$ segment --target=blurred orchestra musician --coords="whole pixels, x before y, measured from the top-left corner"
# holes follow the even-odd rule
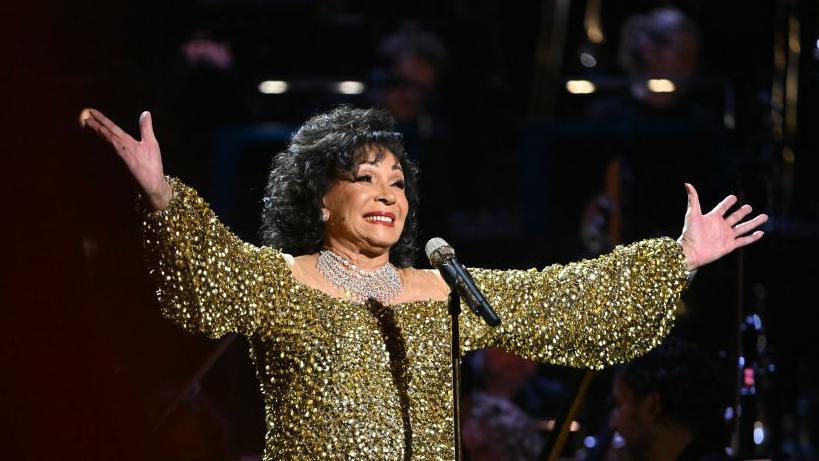
[[[515,402],[516,397],[537,372],[537,363],[497,348],[486,348],[478,353],[476,368],[481,387],[471,392],[467,399],[464,414],[463,443],[470,461],[535,461],[543,448],[543,441],[535,421]]]
[[[686,180],[700,185],[701,195],[711,200],[725,191],[717,190],[729,184],[730,152],[722,119],[713,106],[711,96],[703,92],[705,87],[700,64],[702,38],[698,26],[678,9],[661,8],[628,18],[622,28],[618,54],[618,60],[627,80],[625,91],[609,94],[592,103],[587,110],[587,117],[601,123],[615,134],[609,150],[609,170],[615,163],[621,192],[614,204],[622,213],[622,241],[659,235],[676,226],[678,219],[656,205],[676,201],[682,196],[678,184]],[[598,208],[600,202],[611,203],[611,198],[591,205]]]
[[[421,216],[421,228],[432,234],[448,233],[446,227],[448,208],[440,199],[448,182],[445,173],[454,168],[452,156],[453,148],[449,143],[450,136],[445,105],[442,101],[440,89],[447,65],[449,53],[442,40],[434,33],[412,24],[407,24],[383,38],[377,48],[375,64],[371,70],[369,98],[373,105],[387,111],[394,117],[396,130],[402,134],[408,155],[417,163],[423,172],[421,194],[424,212]]]
[[[610,424],[625,440],[624,459],[631,461],[729,461],[724,448],[727,444],[728,428],[724,419],[725,409],[731,400],[731,387],[727,371],[719,368],[702,349],[688,342],[673,337],[644,356],[623,365],[616,371],[613,388],[615,407]]]

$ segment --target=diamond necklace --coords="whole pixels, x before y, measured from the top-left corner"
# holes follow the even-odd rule
[[[389,263],[385,264],[375,272],[367,272],[363,271],[346,259],[329,250],[320,250],[317,262],[317,268],[324,278],[337,289],[356,302],[363,302],[372,297],[383,304],[387,303],[398,295],[402,289],[402,284],[399,274],[393,265]]]

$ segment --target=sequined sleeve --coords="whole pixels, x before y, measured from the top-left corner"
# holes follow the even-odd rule
[[[540,271],[470,269],[474,279],[502,319],[502,325],[492,330],[473,315],[464,315],[464,346],[468,349],[495,346],[534,360],[569,366],[598,369],[611,364],[627,361],[646,352],[658,344],[673,326],[675,306],[687,282],[686,262],[679,243],[667,238],[642,241],[631,245],[618,247],[611,253],[598,258],[564,265],[554,265]]]
[[[275,318],[271,313],[277,299],[284,299],[289,271],[281,252],[266,247],[258,248],[243,242],[225,227],[195,191],[174,178],[169,178],[174,192],[172,202],[164,210],[145,213],[143,224],[146,261],[151,275],[157,287],[157,295],[163,315],[189,331],[204,333],[212,337],[218,337],[230,332],[253,334],[261,327],[272,328]]]

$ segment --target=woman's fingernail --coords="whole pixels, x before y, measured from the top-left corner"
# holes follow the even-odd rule
[[[79,122],[81,127],[85,127],[86,125],[87,120],[92,117],[91,116],[90,109],[86,108],[81,111],[81,112],[79,116]]]

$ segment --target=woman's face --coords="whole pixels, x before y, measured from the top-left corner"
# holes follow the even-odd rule
[[[392,152],[386,149],[368,148],[368,158],[358,166],[351,178],[343,178],[335,181],[323,198],[324,211],[330,214],[326,225],[325,244],[333,247],[338,244],[355,249],[364,253],[377,254],[388,251],[400,238],[408,211],[408,203],[405,193],[404,175],[400,164]]]

